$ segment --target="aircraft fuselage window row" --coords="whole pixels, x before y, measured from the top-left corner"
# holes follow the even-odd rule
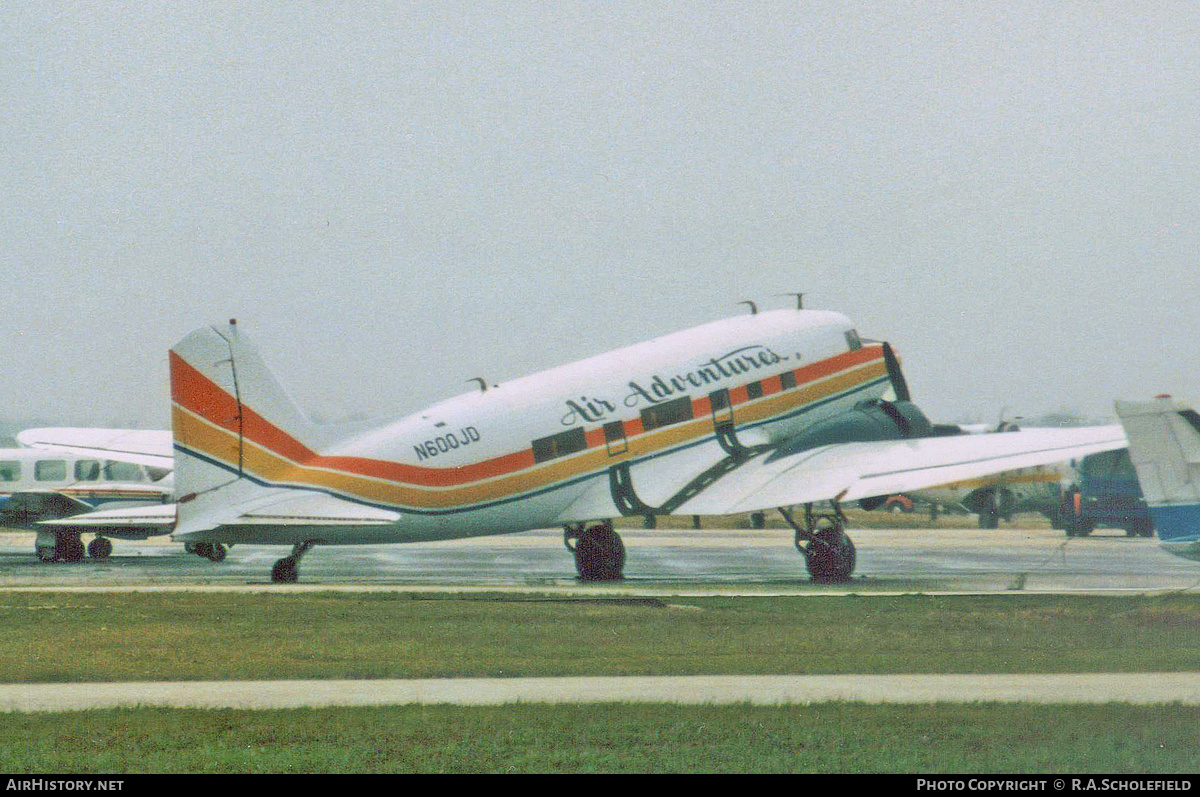
[[[693,405],[691,396],[684,396],[679,398],[668,401],[643,409],[640,414],[643,430],[648,431],[693,419]]]
[[[657,404],[642,410],[640,414],[643,432],[694,419],[692,397],[684,396]],[[534,462],[538,463],[587,449],[586,434],[582,427],[532,441]],[[603,425],[604,439],[610,455],[624,453],[627,449],[624,422],[614,421]],[[728,388],[713,392],[709,396],[714,414],[731,407]],[[786,371],[778,375],[781,390],[789,390],[797,387],[797,379],[794,371]],[[765,394],[762,380],[746,384],[747,400],[759,399]],[[844,333],[847,345],[850,351],[862,349],[863,345],[856,330],[850,330]]]
[[[570,430],[532,441],[532,446],[534,461],[538,463],[587,449],[586,432],[581,426]]]
[[[102,465],[100,460],[78,460],[73,464],[74,481],[98,481],[103,477],[104,481],[133,482],[145,481],[145,477],[141,467],[137,464],[108,461]],[[48,459],[34,461],[34,480],[61,482],[67,481],[67,461],[59,459]],[[16,482],[22,479],[22,460],[5,460],[0,462],[0,482]]]
[[[693,400],[689,395],[678,398],[642,409],[640,416],[643,431],[648,431],[694,419]],[[535,464],[587,449],[586,433],[582,427],[574,429],[532,441],[532,448]],[[627,448],[624,421],[614,421],[603,425],[604,439],[610,455],[624,453]],[[728,388],[712,392],[709,396],[714,413],[731,408]],[[796,375],[792,370],[779,374],[780,389],[787,390],[797,387]],[[762,397],[764,393],[763,381],[755,381],[746,385],[747,398],[751,400]],[[846,333],[847,342],[852,350],[863,348],[854,330]]]

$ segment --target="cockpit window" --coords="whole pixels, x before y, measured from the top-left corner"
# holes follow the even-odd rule
[[[148,474],[151,480],[157,482],[164,478],[168,475],[172,473],[172,469],[154,467],[152,466],[147,466]]]
[[[850,351],[855,351],[861,349],[863,346],[856,329],[852,329],[844,333]]]
[[[18,460],[8,460],[6,461],[0,461],[0,481],[6,482],[13,481],[19,481],[21,477],[21,462]]]

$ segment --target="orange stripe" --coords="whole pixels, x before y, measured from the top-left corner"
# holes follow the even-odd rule
[[[441,498],[454,502],[459,486],[471,490],[471,500],[484,499],[479,482],[528,470],[535,465],[531,448],[459,467],[435,468],[369,458],[319,455],[250,409],[244,408],[243,433],[247,442],[253,444],[253,461],[246,461],[247,469],[265,480],[333,487],[355,493],[377,494],[376,485],[367,490],[365,479],[379,479],[394,483],[387,490],[393,503],[400,485],[416,488],[449,488]],[[187,447],[229,464],[237,463],[237,401],[172,351],[170,356],[174,427],[176,439]],[[761,420],[884,374],[880,347],[867,347],[793,370],[798,386],[768,401],[758,400],[754,408],[739,414],[739,420]],[[598,427],[587,431],[587,450],[535,469],[536,479],[502,479],[484,493],[502,495],[514,488],[523,491],[602,465],[608,457],[581,468],[585,455],[605,452],[603,429]],[[707,396],[693,400],[693,414],[700,421],[672,426],[631,445],[624,457],[645,454],[686,440],[693,426],[697,435],[707,433],[711,404]],[[624,422],[627,439],[645,434],[639,417]],[[745,386],[731,388],[731,404],[743,404],[748,400]],[[820,387],[809,383],[851,368],[860,373],[844,373]],[[406,497],[405,503],[422,495],[418,492]],[[871,369],[854,368],[872,362]],[[768,380],[780,385],[778,375]],[[204,420],[203,424],[179,410]]]

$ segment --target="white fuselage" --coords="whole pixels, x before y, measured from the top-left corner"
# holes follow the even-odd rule
[[[288,431],[268,423],[244,425],[245,441],[234,462],[229,440],[193,419],[207,404],[186,394],[176,397],[176,438],[207,463],[238,472],[261,486],[315,489],[343,499],[400,513],[395,525],[327,530],[322,543],[399,542],[503,533],[630,514],[629,496],[657,507],[700,474],[739,450],[786,438],[861,401],[880,397],[890,387],[880,345],[862,345],[848,318],[834,312],[783,310],[722,320],[613,351],[448,400],[361,435],[313,451]],[[295,540],[295,529],[225,524],[212,539],[227,542],[286,542]],[[613,487],[624,478],[633,488],[621,491]],[[222,389],[205,384],[195,391]]]
[[[140,465],[94,457],[24,448],[0,449],[0,513],[4,513],[11,496],[18,493],[57,493],[79,503],[79,510],[131,506],[145,503],[161,503],[170,497],[170,486],[151,481],[145,468]],[[11,525],[25,525],[21,512],[9,512],[3,519]]]

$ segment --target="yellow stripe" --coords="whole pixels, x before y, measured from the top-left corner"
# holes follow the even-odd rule
[[[484,503],[529,492],[593,471],[603,470],[614,463],[663,451],[712,434],[712,417],[702,417],[631,437],[627,452],[611,457],[603,445],[515,473],[450,487],[418,486],[292,462],[249,440],[244,441],[241,461],[246,472],[263,481],[330,490],[374,503],[403,507],[440,509],[476,503]],[[735,406],[734,413],[738,424],[762,421],[837,394],[857,388],[886,374],[886,366],[878,360],[811,383]],[[238,435],[209,422],[176,404],[171,408],[176,438],[185,446],[236,469],[238,461]]]

